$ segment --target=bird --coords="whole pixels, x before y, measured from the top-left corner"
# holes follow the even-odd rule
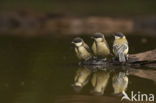
[[[82,67],[81,67],[77,69],[76,74],[74,78],[74,84],[72,84],[73,87],[75,91],[79,92],[89,81],[89,78],[92,72],[90,69]]]
[[[113,45],[113,50],[115,57],[117,57],[119,60],[119,62],[124,63],[128,60],[128,53],[129,49],[128,42],[124,34],[123,34],[119,32],[118,32],[114,34],[115,39]]]
[[[93,92],[92,90],[91,92],[96,95],[103,95],[108,82],[110,75],[111,74],[107,71],[99,71],[101,70],[94,72],[92,76],[91,83],[94,88]]]
[[[91,59],[92,58],[92,54],[90,49],[88,45],[86,44],[82,38],[78,37],[77,37],[73,39],[72,42],[75,46],[75,51],[78,58],[78,59],[82,60],[86,60],[84,61]]]
[[[110,50],[107,42],[103,34],[101,33],[96,33],[91,37],[94,41],[92,45],[92,50],[96,57],[100,57],[105,58],[109,56],[110,56],[111,52],[110,54]]]
[[[112,78],[112,83],[114,90],[114,94],[117,95],[124,95],[125,92],[128,86],[128,78],[125,72],[118,72],[120,73],[115,73]]]

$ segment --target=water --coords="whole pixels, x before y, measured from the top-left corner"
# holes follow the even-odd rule
[[[89,74],[89,78],[87,78],[88,81],[80,91],[75,91],[72,85],[75,83],[74,80],[76,73],[79,69],[85,70],[78,66],[78,61],[75,56],[71,42],[73,37],[69,36],[63,37],[58,36],[40,37],[25,38],[21,37],[9,36],[1,36],[0,39],[0,103],[92,103],[96,102],[101,103],[107,102],[113,103],[121,100],[121,96],[114,96],[113,93],[112,79],[114,75],[120,73],[126,74],[127,78],[129,79],[126,93],[130,94],[131,90],[136,92],[139,91],[142,93],[151,93],[156,94],[156,72],[154,68],[140,67],[136,72],[135,68],[118,67],[117,72],[114,67],[110,68],[106,68],[101,70],[96,69],[92,69]],[[155,49],[156,39],[152,37],[134,36],[130,36],[128,37],[130,48],[130,53],[135,53],[153,49]],[[93,92],[94,88],[91,83],[93,75],[98,75],[103,76],[109,74],[108,82],[103,95],[102,96],[98,96]],[[83,36],[85,40],[89,45],[91,44],[90,40],[88,36]],[[111,37],[108,37],[109,40],[112,41]]]

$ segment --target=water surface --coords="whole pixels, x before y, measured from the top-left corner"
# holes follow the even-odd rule
[[[126,72],[130,68],[125,67],[123,72],[121,67],[116,71],[110,71],[115,68],[107,68],[103,70],[99,71],[99,70],[92,70],[89,76],[88,81],[84,87],[79,92],[74,90],[72,84],[74,84],[74,80],[76,73],[79,69],[85,70],[78,66],[78,62],[79,62],[75,56],[71,42],[73,37],[69,36],[65,37],[56,36],[44,37],[37,37],[27,38],[11,36],[1,36],[0,39],[0,103],[54,103],[52,102],[59,103],[89,103],[94,102],[102,103],[107,102],[113,103],[116,101],[120,101],[120,96],[113,95],[114,90],[112,85],[112,81],[113,75],[121,72],[125,73],[128,78],[128,85],[126,91],[129,95],[131,91],[146,93],[151,93],[156,94],[156,73],[154,68],[140,67],[137,72]],[[136,36],[128,36],[129,43],[130,49],[130,53],[134,53],[141,52],[148,50],[155,49],[156,38],[152,37]],[[94,88],[91,83],[93,76],[99,74],[103,76],[106,74],[107,70],[108,70],[109,77],[107,85],[102,95],[98,96],[93,93]],[[82,36],[87,43],[91,46],[91,39],[87,36]],[[112,42],[111,37],[108,37],[110,45]],[[132,70],[136,68],[131,68]]]

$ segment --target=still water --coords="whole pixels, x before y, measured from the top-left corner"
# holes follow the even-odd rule
[[[82,67],[78,66],[78,62],[79,62],[75,56],[71,42],[73,37],[69,36],[63,37],[56,36],[42,37],[33,37],[29,38],[10,36],[1,36],[0,39],[0,103],[96,103],[109,103],[120,102],[121,97],[119,91],[122,90],[116,87],[124,87],[121,89],[124,89],[128,95],[133,91],[136,93],[139,91],[142,93],[147,94],[151,93],[156,95],[156,72],[155,68],[140,67],[136,70],[135,68],[123,67],[99,68]],[[127,36],[130,48],[130,53],[134,53],[141,52],[148,50],[155,49],[156,42],[156,38],[152,37],[136,36]],[[84,40],[90,45],[92,42],[88,36],[83,36]],[[79,85],[81,85],[81,88],[75,86],[79,80],[81,81]],[[113,43],[111,37],[107,37],[110,44]],[[117,82],[119,78],[123,82]]]

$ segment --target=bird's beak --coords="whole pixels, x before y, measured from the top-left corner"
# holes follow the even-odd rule
[[[74,42],[72,42],[70,43],[74,44]]]

